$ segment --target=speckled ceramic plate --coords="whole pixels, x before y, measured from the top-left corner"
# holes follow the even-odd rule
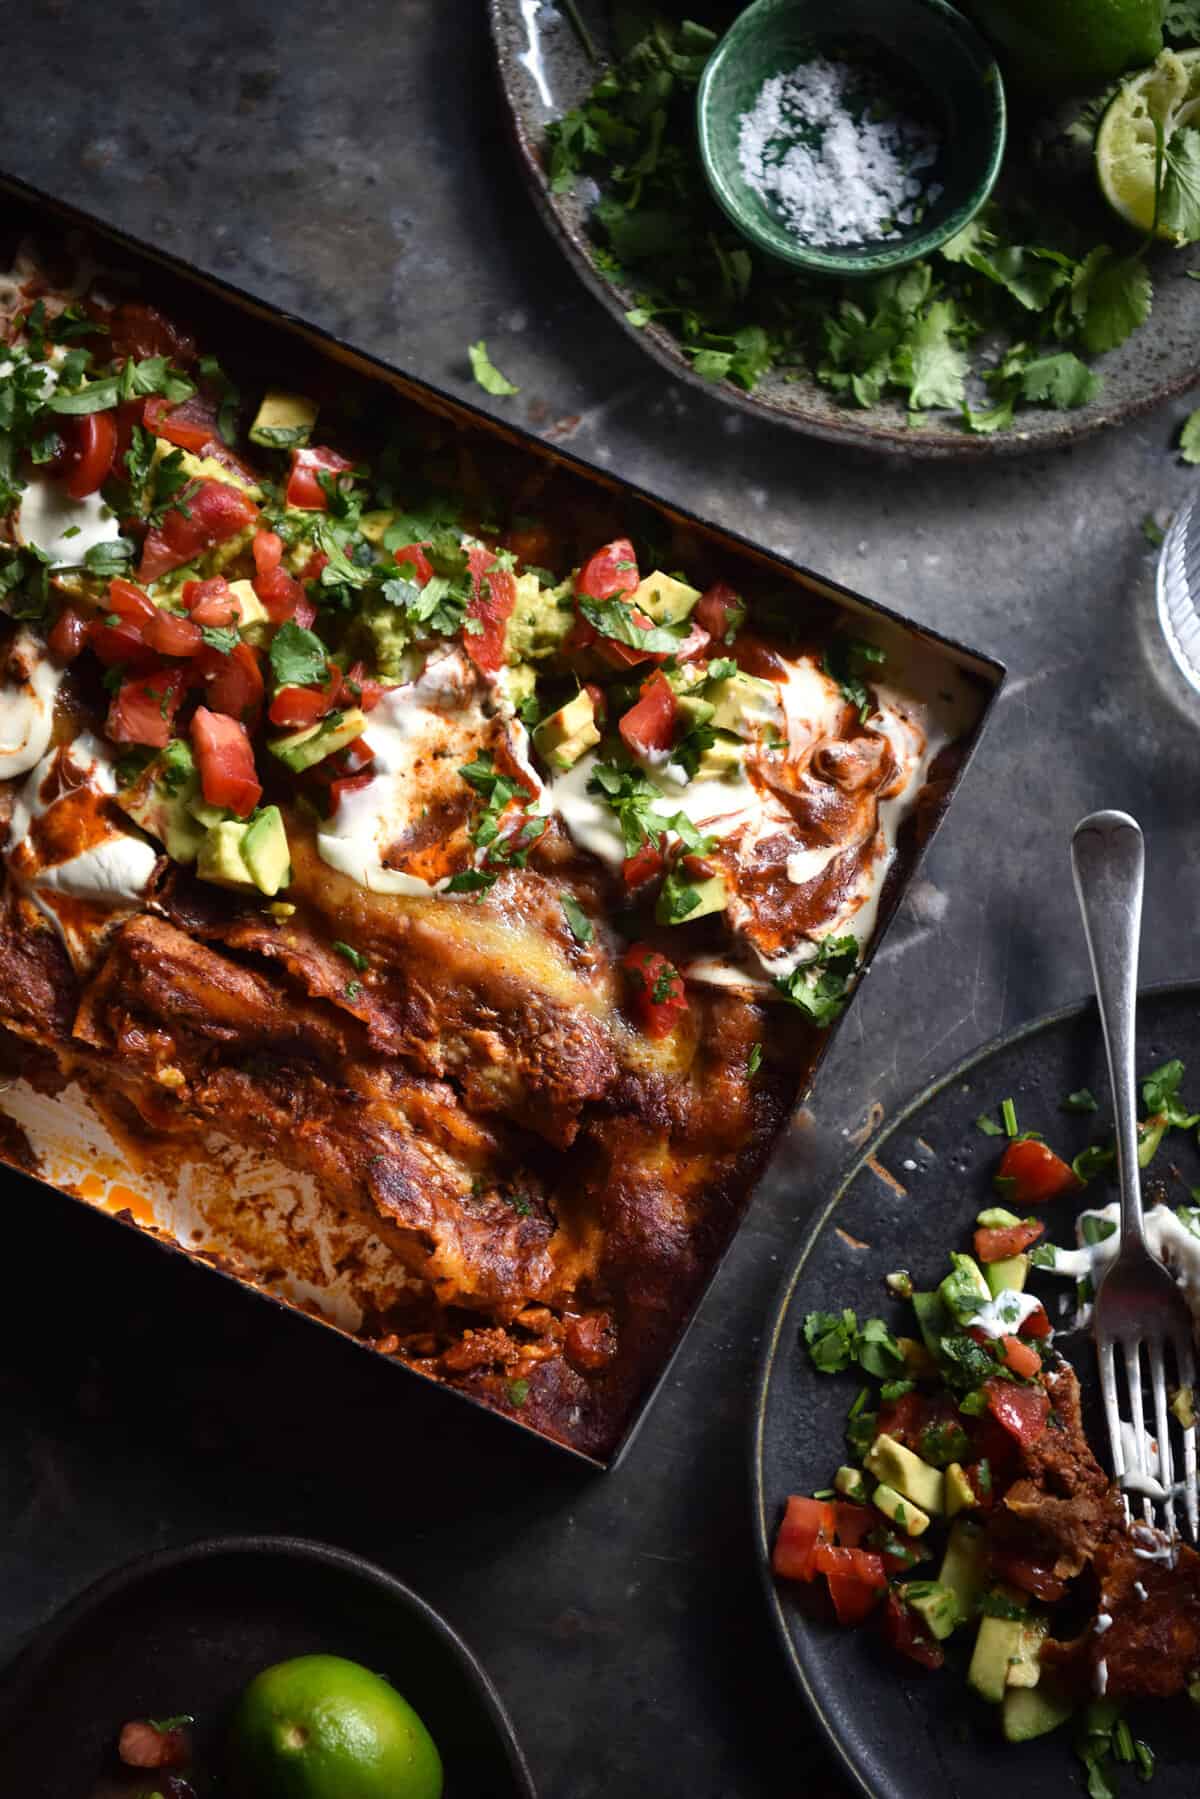
[[[1150,261],[1156,287],[1152,320],[1119,348],[1094,364],[1104,377],[1103,391],[1091,405],[1069,412],[1030,407],[1020,410],[1016,427],[992,436],[971,436],[946,415],[930,414],[921,429],[909,428],[903,407],[891,401],[867,411],[849,408],[811,379],[768,374],[749,395],[727,381],[716,384],[699,379],[667,329],[653,321],[641,329],[629,326],[623,314],[635,304],[634,290],[612,284],[596,267],[588,217],[591,202],[582,185],[573,193],[551,193],[543,160],[545,126],[584,98],[597,75],[560,0],[489,0],[491,25],[502,86],[522,167],[534,199],[556,240],[588,287],[637,342],[675,375],[756,416],[769,418],[818,438],[927,458],[981,458],[1064,445],[1140,414],[1200,381],[1200,292],[1184,271],[1200,264],[1198,249],[1156,253]],[[1091,186],[1085,154],[1083,170],[1073,172],[1067,199],[1074,217],[1094,216],[1095,243],[1117,230]],[[602,57],[609,47],[608,0],[577,0],[578,12]],[[1018,117],[1010,120],[1007,183],[1021,183],[1015,153],[1028,129]],[[1049,175],[1043,164],[1035,175],[1040,189]]]
[[[903,1316],[882,1285],[885,1273],[902,1265],[924,1286],[944,1270],[947,1250],[965,1243],[979,1208],[995,1201],[991,1181],[1000,1145],[976,1129],[975,1117],[1012,1095],[1021,1127],[1042,1129],[1059,1151],[1072,1156],[1106,1128],[1107,1077],[1095,1008],[1089,1003],[1034,1022],[982,1049],[921,1094],[865,1148],[816,1220],[784,1285],[766,1336],[753,1420],[751,1462],[757,1553],[771,1612],[791,1669],[857,1791],[878,1799],[981,1799],[1064,1799],[1082,1787],[1069,1726],[1027,1745],[1008,1746],[999,1738],[992,1709],[974,1699],[964,1683],[970,1633],[953,1640],[946,1671],[929,1675],[889,1654],[871,1629],[840,1630],[815,1590],[773,1581],[769,1549],[788,1495],[825,1487],[840,1461],[846,1412],[860,1384],[853,1372],[831,1378],[814,1372],[800,1335],[807,1312],[849,1305],[863,1315]],[[1138,1072],[1176,1055],[1187,1064],[1184,1094],[1200,1092],[1200,984],[1147,990],[1140,1002]],[[1181,1701],[1130,1709],[1130,1723],[1159,1756],[1153,1799],[1195,1799],[1200,1777],[1195,1707]],[[1172,1164],[1180,1171],[1179,1199],[1200,1176],[1195,1139],[1175,1132],[1153,1167],[1166,1178]],[[1065,1339],[1088,1396],[1095,1397],[1091,1339]],[[1102,1102],[1096,1116],[1063,1113],[1060,1099],[1088,1086]],[[1072,1204],[1058,1201],[1048,1230],[1055,1241],[1072,1242]],[[1112,1769],[1113,1788],[1125,1799],[1142,1790],[1130,1769]],[[1055,1319],[1062,1282],[1035,1276]],[[1102,1421],[1088,1415],[1089,1434],[1103,1460]],[[1083,1203],[1095,1205],[1115,1196],[1095,1183]]]

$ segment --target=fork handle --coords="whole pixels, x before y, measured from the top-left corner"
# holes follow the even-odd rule
[[[1080,821],[1073,832],[1071,848],[1072,869],[1090,957],[1108,1063],[1115,1120],[1121,1205],[1121,1243],[1146,1248],[1139,1172],[1135,1054],[1135,1029],[1139,945],[1144,879],[1144,838],[1135,819],[1118,811],[1098,811]]]

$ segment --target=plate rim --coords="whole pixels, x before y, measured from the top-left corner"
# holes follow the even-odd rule
[[[862,1170],[900,1128],[942,1092],[987,1061],[1041,1033],[1078,1020],[1097,1009],[1091,993],[984,1041],[916,1092],[865,1143],[834,1180],[830,1196],[809,1222],[799,1248],[781,1280],[767,1317],[755,1375],[748,1436],[755,1564],[773,1631],[779,1640],[787,1668],[842,1772],[865,1799],[879,1799],[878,1789],[872,1786],[848,1750],[797,1656],[772,1572],[763,1473],[763,1447],[768,1394],[795,1288],[841,1201]],[[1137,990],[1138,1007],[1163,998],[1200,996],[1200,977],[1149,984]]]
[[[641,329],[628,325],[616,289],[601,277],[576,241],[556,208],[535,146],[518,111],[501,37],[502,26],[511,15],[512,0],[488,0],[488,28],[505,118],[526,186],[537,212],[572,269],[625,335],[678,381],[754,419],[766,421],[803,437],[860,451],[923,462],[983,462],[1069,449],[1102,432],[1132,423],[1200,385],[1200,362],[1191,370],[1115,407],[1101,399],[1096,412],[1073,423],[1071,413],[1035,432],[1018,430],[983,434],[953,432],[944,424],[923,432],[900,421],[870,427],[849,409],[836,422],[767,405],[726,382],[711,382],[699,376],[676,354],[669,334],[652,320]]]
[[[452,1654],[481,1702],[507,1761],[515,1790],[524,1799],[538,1799],[533,1778],[506,1707],[483,1664],[450,1622],[418,1593],[384,1567],[347,1549],[297,1535],[236,1534],[228,1536],[208,1537],[151,1551],[107,1570],[49,1615],[14,1656],[0,1665],[4,1696],[0,1709],[0,1740],[7,1733],[43,1680],[52,1672],[55,1658],[74,1630],[92,1613],[139,1584],[179,1568],[223,1557],[266,1557],[311,1564],[369,1583],[425,1625]]]

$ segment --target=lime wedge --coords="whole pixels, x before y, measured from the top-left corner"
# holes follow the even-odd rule
[[[1156,150],[1156,124],[1161,124],[1166,145],[1179,130],[1200,127],[1200,48],[1181,51],[1164,51],[1149,68],[1124,82],[1106,109],[1097,132],[1094,155],[1099,184],[1107,202],[1125,222],[1139,231],[1150,232],[1154,221]],[[1182,244],[1190,239],[1160,222],[1156,235],[1165,241]]]

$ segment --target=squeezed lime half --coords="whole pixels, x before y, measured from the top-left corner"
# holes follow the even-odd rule
[[[1161,125],[1164,144],[1168,148],[1178,131],[1200,127],[1200,48],[1180,51],[1164,51],[1151,67],[1126,81],[1109,104],[1101,120],[1095,143],[1095,163],[1100,187],[1109,205],[1130,226],[1148,234],[1154,227],[1157,125]],[[1175,228],[1170,219],[1159,219],[1156,235],[1165,241],[1180,244],[1191,241],[1190,235]]]

